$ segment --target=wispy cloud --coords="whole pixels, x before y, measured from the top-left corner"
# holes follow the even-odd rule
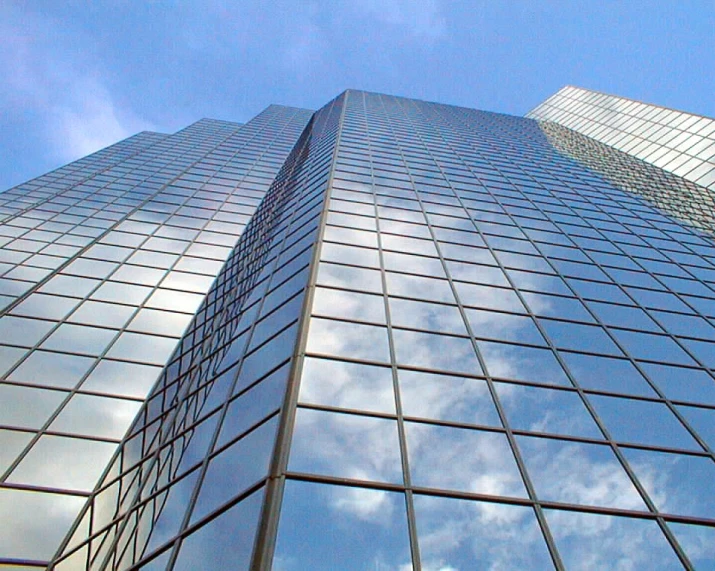
[[[355,8],[382,23],[399,28],[415,38],[420,40],[435,41],[444,37],[447,31],[447,25],[440,0],[361,0],[355,4]]]
[[[83,51],[70,48],[63,40],[61,23],[7,6],[0,10],[0,32],[5,40],[0,62],[4,85],[0,90],[0,104],[14,114],[32,114],[40,117],[48,147],[46,152],[58,161],[69,161],[93,152],[141,130],[151,129],[152,125],[138,117],[131,109],[125,108],[113,97],[107,79],[102,72],[100,62]]]
[[[67,160],[86,155],[142,130],[151,130],[152,126],[147,122],[142,120],[129,111],[118,106],[105,86],[98,79],[77,79],[75,87],[69,96],[50,105],[45,111],[53,118],[56,131],[50,134],[50,140],[58,151],[64,155]]]

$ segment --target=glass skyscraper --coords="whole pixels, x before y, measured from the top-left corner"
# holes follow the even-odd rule
[[[527,117],[555,122],[589,136],[707,188],[715,190],[715,120],[580,88],[566,86],[529,113]]]
[[[0,569],[317,569],[394,570],[712,568],[715,564],[715,208],[711,195],[715,161],[715,121],[569,86],[523,118],[351,90],[314,112],[274,105],[244,125],[205,119],[173,135],[143,133],[0,195],[3,314],[0,318]]]

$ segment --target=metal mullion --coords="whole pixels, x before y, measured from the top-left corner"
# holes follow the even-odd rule
[[[372,365],[382,367],[386,366],[384,361],[376,361],[365,359],[359,359],[347,357],[344,358],[329,354],[323,354],[312,351],[310,352],[306,352],[306,356],[309,356],[324,359],[338,360],[357,364]],[[399,368],[416,372],[443,374],[443,370],[420,366],[412,365],[401,365]],[[472,375],[474,376],[461,372],[449,372],[450,376],[456,376],[466,378],[477,378],[481,380],[482,376]],[[466,340],[466,336],[461,338]]]
[[[520,452],[513,432],[508,422],[506,413],[501,403],[486,364],[478,348],[475,336],[455,287],[438,243],[435,237],[435,244],[437,248],[463,319],[486,379],[487,385],[502,423],[505,429],[507,438],[528,495],[533,503],[533,508],[547,547],[553,562],[557,569],[565,569],[544,514],[539,500],[525,464]],[[469,219],[475,230],[485,244],[509,282],[513,291],[517,293],[521,302],[523,301],[516,288],[506,272],[498,257],[494,256],[493,249],[484,238],[483,233],[471,216]],[[466,212],[469,212],[464,205],[460,196],[450,185],[450,189]],[[448,145],[454,155],[461,159],[461,155],[453,150],[449,142]],[[445,180],[449,183],[449,179],[444,175],[443,169],[437,164]],[[431,226],[428,221],[430,232],[433,233]]]
[[[140,476],[138,486],[133,499],[129,504],[129,509],[121,517],[118,521],[118,527],[112,542],[112,547],[109,549],[114,549],[118,543],[120,536],[126,528],[129,522],[130,517],[133,512],[133,507],[140,496],[144,487],[148,482],[145,477]],[[158,438],[157,445],[157,449],[148,456],[144,462],[148,465],[143,470],[145,474],[149,474],[157,463],[162,447],[160,444],[162,437],[161,431],[157,430],[157,434],[154,438]],[[172,400],[175,405],[170,407],[165,414],[167,418],[162,423],[164,426],[169,425],[176,420],[178,412],[178,406],[182,403],[184,399],[178,392]],[[61,551],[66,544],[66,540],[69,538],[76,528],[76,524],[69,532],[65,539],[65,541],[61,544],[55,557],[59,554],[62,555]],[[113,554],[110,550],[107,554],[101,566],[104,570],[109,563]],[[184,397],[193,385],[193,380],[189,379],[184,390]],[[171,433],[165,433],[162,441],[167,442],[171,437]],[[187,508],[187,519],[188,517],[188,513],[192,507],[191,501],[195,499],[192,495]],[[117,457],[116,454],[109,463],[107,470],[109,470]],[[119,445],[117,451],[122,450],[123,445],[126,440],[126,436]],[[137,419],[146,409],[146,405],[147,399],[144,406],[137,415]],[[106,472],[100,477],[99,482],[102,482],[107,472]],[[228,309],[223,305],[221,311],[225,312]],[[84,512],[81,512],[80,517],[77,518],[75,525],[80,519]],[[183,338],[179,340],[177,347],[181,345]],[[251,327],[251,332],[255,326],[255,321]],[[199,371],[198,366],[192,370],[195,371]],[[220,430],[220,424],[218,424],[216,430]],[[185,380],[190,377],[187,373]],[[165,188],[171,183],[168,183],[163,187]],[[217,432],[213,435],[215,440]],[[198,164],[200,160],[192,164]],[[203,479],[201,477],[197,484]],[[200,307],[198,311],[203,311]],[[235,383],[236,379],[235,377],[233,383]],[[210,289],[208,293],[212,293]],[[195,373],[191,374],[195,377]],[[202,469],[206,469],[204,465]],[[193,493],[197,493],[195,489]],[[223,413],[225,415],[225,409]],[[181,389],[181,387],[176,388]]]
[[[136,305],[127,303],[125,306],[135,308],[122,327],[116,329],[111,327],[92,325],[84,325],[89,327],[117,331],[114,337],[97,357],[93,356],[95,361],[74,387],[67,391],[68,395],[58,406],[55,411],[27,445],[15,460],[0,477],[0,483],[4,481],[26,456],[56,417],[60,414],[71,398],[76,395],[83,384],[86,380],[105,358],[118,338],[127,331],[128,326],[138,314],[142,310],[146,308],[146,304],[150,297],[160,288],[159,284],[153,286],[151,291],[142,302]],[[105,284],[111,282],[111,278],[118,268],[125,266],[121,263],[107,276],[100,279],[98,285],[89,292],[71,312],[63,318],[55,322],[56,324],[35,346],[28,351],[23,359],[12,367],[6,374],[10,374],[22,364],[33,353],[38,350],[41,344],[63,324],[70,323],[69,319],[85,302],[89,301],[92,294]],[[164,280],[183,258],[183,254],[165,271],[160,283]],[[134,248],[135,252],[140,250],[142,244],[146,243],[155,232],[147,235],[139,234],[145,237],[141,244]],[[83,356],[82,354],[55,350],[58,354],[75,355]],[[90,276],[77,276],[73,274],[65,274],[69,276],[96,279]],[[177,346],[181,343],[181,338],[177,338]],[[27,317],[31,319],[46,320],[41,318]],[[157,335],[153,333],[141,333],[147,335]],[[41,389],[46,387],[40,385],[35,386]],[[113,283],[127,283],[135,285],[128,282],[112,282]],[[100,396],[108,396],[102,392]],[[124,221],[120,220],[117,224]],[[190,243],[194,243],[193,239]]]
[[[238,132],[235,130],[220,140],[209,150],[191,162],[178,174],[163,184],[143,199],[134,207],[97,236],[87,245],[81,248],[78,252],[66,259],[64,263],[56,268],[44,278],[36,283],[33,287],[14,300],[0,311],[0,315],[5,315],[34,292],[38,290],[54,276],[58,274],[72,262],[88,251],[93,245],[98,244],[100,240],[114,230],[123,222],[136,213],[141,211],[143,207],[171,185],[181,178],[186,171],[200,163],[207,154],[214,151]],[[171,161],[164,164],[176,164],[182,157],[190,156],[191,151],[186,151],[182,153],[171,157]],[[260,136],[265,127],[257,130],[253,137],[248,140],[246,144]],[[123,192],[122,197],[140,186],[142,182],[137,182],[132,188]],[[107,182],[100,190],[107,187],[112,182]],[[274,137],[270,142],[275,142]],[[122,178],[116,178],[114,182]]]
[[[406,491],[404,484],[396,484],[388,482],[381,482],[373,480],[366,480],[352,479],[343,477],[315,474],[303,472],[286,471],[286,477],[292,480],[314,483],[326,484],[357,488],[363,488],[367,489],[401,493],[405,493]]]
[[[37,567],[38,571],[46,569],[47,561],[33,560],[29,559],[17,558],[6,558],[2,557],[4,558],[0,558],[0,566],[10,565],[16,568],[22,569],[26,567],[31,568]]]
[[[102,327],[96,327],[100,329],[104,329],[117,332],[99,355],[93,356],[67,351],[51,351],[60,355],[85,356],[96,360],[73,388],[61,392],[67,393],[65,397],[57,406],[54,411],[40,428],[34,431],[35,435],[32,438],[0,477],[0,484],[4,485],[6,480],[24,459],[40,438],[44,435],[51,424],[59,415],[87,378],[91,374],[114,344],[125,328],[117,329]],[[64,324],[66,323],[67,316],[63,320],[56,322],[55,326],[30,349],[26,353],[24,358],[12,368],[10,372],[18,368],[21,363],[26,361],[28,357],[39,350],[39,346]],[[42,385],[32,385],[40,390],[50,388]],[[3,383],[15,386],[29,386],[24,384],[14,383]],[[83,440],[97,440],[82,435]]]
[[[660,528],[681,562],[688,568],[692,567],[686,555],[665,523],[645,489],[631,469],[620,449],[607,430],[589,401],[585,398],[583,390],[573,377],[560,355],[538,321],[530,314],[561,366],[578,391],[582,401],[595,421],[631,481],[638,491],[647,507],[656,517]],[[600,326],[625,355],[635,364],[635,362],[628,352],[624,350],[611,333],[585,303],[586,308]],[[509,213],[504,213],[520,231],[522,226]],[[529,239],[546,262],[554,269],[550,261],[536,245]],[[570,285],[564,280],[568,288],[583,302]],[[523,300],[518,289],[514,289],[523,304]],[[512,279],[505,273],[511,284]],[[561,272],[556,271],[557,275],[561,276]],[[497,257],[497,263],[501,264]],[[621,289],[620,284],[616,284]],[[643,372],[638,368],[639,372]]]
[[[543,512],[538,502],[538,498],[518,448],[513,434],[495,388],[489,371],[479,349],[461,301],[454,284],[430,222],[424,210],[424,206],[418,192],[416,190],[417,197],[435,246],[437,250],[462,318],[469,335],[470,340],[485,378],[489,392],[505,431],[506,436],[515,461],[529,498],[533,503],[533,509],[553,563],[557,569],[564,569],[563,563],[557,550]],[[476,232],[484,239],[479,229],[475,227]],[[426,150],[431,154],[429,147],[425,145]],[[445,176],[444,180],[448,180]]]
[[[323,236],[325,229],[335,165],[349,92],[347,91],[330,103],[330,108],[325,111],[326,117],[318,137],[334,138],[330,164],[323,193],[324,201],[317,223],[309,274],[304,292],[304,298],[300,315],[283,404],[278,414],[280,419],[276,435],[272,458],[266,481],[266,490],[253,547],[251,568],[268,571],[272,566],[280,519],[288,461],[293,434],[295,418],[297,412],[300,380],[307,342],[310,316],[316,282]],[[340,96],[342,100],[334,131],[329,123]],[[321,160],[326,150],[324,141],[315,150],[314,160]],[[311,182],[305,181],[305,185],[316,185],[310,176]],[[313,114],[312,122],[320,112]],[[309,125],[312,132],[314,124]]]
[[[85,176],[79,180],[73,181],[71,185],[66,188],[60,190],[42,200],[16,212],[2,219],[2,224],[10,223],[15,218],[22,216],[35,209],[36,209],[58,197],[63,196],[65,192],[73,191],[76,187],[97,176],[135,157],[140,154],[150,152],[152,149],[155,151],[160,149],[153,149],[158,145],[164,141],[162,139],[146,147],[139,149],[127,156],[122,158],[115,163],[109,164],[103,168],[90,174]],[[58,179],[61,180],[74,173],[76,170]],[[118,146],[127,141],[125,140],[111,146]],[[47,174],[58,171],[66,167],[61,167]],[[14,188],[22,187],[26,183],[22,183]],[[47,175],[43,175],[32,180],[37,180]],[[109,182],[99,188],[105,188]],[[164,153],[157,153],[156,156],[160,156]],[[114,180],[120,180],[122,177],[118,177]],[[103,149],[99,153],[108,149]],[[172,135],[166,135],[167,138]],[[94,155],[99,154],[94,152]]]
[[[628,358],[641,374],[671,412],[704,450],[708,452],[711,458],[715,460],[715,453],[693,428],[665,395],[657,384],[650,380],[638,363],[622,345],[611,331],[610,326],[604,324],[592,309],[578,296],[581,300],[583,305],[592,316],[603,331],[608,335],[611,340]],[[673,334],[663,327],[665,334],[660,336],[670,338],[682,350],[698,365],[705,370],[709,369],[702,363],[683,346]],[[622,293],[632,300],[633,304],[647,315],[653,319],[647,309],[643,306],[633,297],[629,293],[621,283],[612,279],[612,283],[617,286]],[[585,252],[584,253],[591,261],[592,265],[596,266],[599,270],[604,271],[601,264],[592,258]],[[679,296],[668,288],[664,286],[666,291],[674,295],[680,299]],[[567,286],[576,296],[576,292],[571,287],[569,283],[564,280]],[[549,259],[542,254],[542,255],[549,265],[553,267]],[[643,268],[647,274],[657,280],[655,276]],[[636,329],[630,331],[657,334],[652,332],[644,332]],[[631,260],[632,258],[627,252],[622,253]],[[541,250],[534,242],[534,246],[541,253]],[[615,329],[619,329],[630,330],[626,328],[621,328],[614,326]],[[702,316],[697,311],[696,314]],[[650,290],[654,292],[659,290]],[[679,300],[683,303],[686,302]]]
[[[249,347],[259,321],[262,308],[265,302],[273,277],[277,271],[276,263],[288,239],[293,220],[298,210],[293,210],[287,222],[282,222],[278,229],[282,234],[280,247],[271,248],[276,254],[270,259],[273,264],[270,276],[266,277],[266,285],[256,311],[254,320],[244,342],[244,353],[233,374],[233,379],[227,394],[231,395],[234,390],[244,363],[246,356],[245,352]],[[205,479],[210,461],[215,455],[207,454],[199,468],[200,472],[191,497],[187,503],[187,508],[180,528],[179,535],[175,540],[172,553],[167,563],[167,569],[171,569],[176,562],[183,540],[187,536],[186,531],[189,527],[189,522]],[[214,450],[229,407],[234,400],[228,398],[219,410],[217,424],[210,444],[207,450]],[[269,502],[270,471],[262,481],[265,486],[264,506]],[[294,161],[283,184],[287,185],[290,180],[296,166]],[[281,410],[272,414],[270,418],[279,417],[282,424],[285,412]],[[255,349],[259,348],[270,342],[272,337]],[[230,446],[225,444],[217,454]],[[300,180],[301,185],[305,184],[305,180]],[[287,325],[282,331],[291,326]],[[307,147],[308,142],[302,144]],[[290,387],[290,378],[287,383]],[[259,527],[257,535],[261,532]],[[277,432],[276,441],[279,437]]]
[[[412,563],[415,571],[420,571],[422,567],[420,554],[411,478],[404,420],[399,386],[397,361],[394,343],[384,256],[378,211],[377,196],[374,185],[374,161],[376,153],[371,144],[370,126],[371,121],[366,112],[362,119],[365,124],[367,148],[372,182],[371,186],[372,192],[374,217],[377,235],[378,251],[383,300],[385,313],[388,339],[388,346],[392,379],[402,469],[404,486],[405,505]],[[364,91],[362,97],[363,112],[367,111],[367,103]]]
[[[84,492],[77,490],[40,486],[28,484],[4,483],[0,488],[1,489],[9,489],[29,491],[76,497],[87,497],[91,495],[91,492]]]

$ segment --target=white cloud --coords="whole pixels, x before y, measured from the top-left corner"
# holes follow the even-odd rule
[[[345,511],[355,516],[364,521],[373,522],[379,524],[385,524],[390,520],[390,516],[393,510],[393,504],[391,495],[387,492],[355,487],[337,487],[333,489],[332,507],[338,510]]]
[[[434,41],[443,38],[447,31],[446,19],[442,12],[441,2],[437,0],[361,0],[355,4],[355,8],[384,24],[397,27],[417,39],[430,41]]]
[[[552,510],[548,510],[547,518],[561,555],[567,568],[580,570],[603,569],[612,569],[620,571],[634,571],[639,569],[676,568],[677,559],[655,521],[606,515]]]
[[[50,105],[46,110],[55,127],[50,139],[66,160],[84,156],[143,130],[149,130],[153,127],[127,110],[120,109],[107,89],[96,79],[85,80],[77,78],[74,88],[69,96]]]
[[[84,497],[34,491],[3,489],[0,505],[0,521],[13,523],[3,526],[3,531],[0,535],[0,551],[4,557],[23,559],[38,559],[51,557],[59,545],[68,527],[74,520],[85,501]],[[41,513],[43,517],[36,517]]]
[[[37,115],[41,119],[48,148],[45,152],[56,160],[64,162],[76,159],[114,143],[139,131],[152,129],[152,125],[121,105],[112,94],[102,70],[102,63],[84,50],[77,50],[77,44],[70,44],[63,35],[68,32],[62,22],[53,21],[6,5],[0,12],[0,33],[6,39],[0,59],[0,70],[4,78],[0,93],[0,104],[12,113]]]

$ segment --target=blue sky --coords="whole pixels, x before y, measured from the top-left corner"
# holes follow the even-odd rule
[[[519,1],[415,0],[291,1],[73,2],[4,0],[0,5],[0,34],[3,39],[0,62],[0,190],[24,181],[144,129],[172,132],[204,116],[244,122],[270,103],[316,108],[347,87],[358,88],[521,115],[568,83],[715,117],[713,58],[715,51],[715,5],[710,1]]]

